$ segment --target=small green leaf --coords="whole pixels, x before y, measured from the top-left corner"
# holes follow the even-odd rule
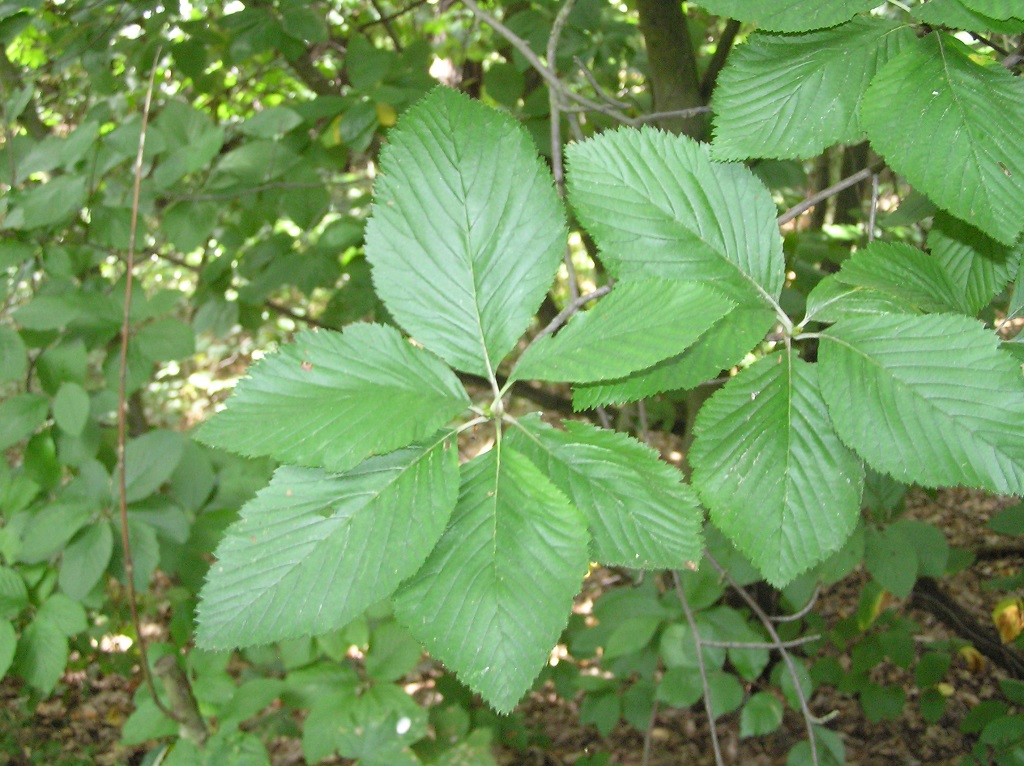
[[[178,723],[167,717],[156,705],[152,699],[148,696],[142,699],[136,698],[134,710],[125,722],[121,734],[121,744],[128,746],[138,745],[150,740],[178,735]],[[175,745],[175,750],[196,747],[187,740],[180,740]],[[200,757],[197,750],[195,756]]]
[[[302,118],[296,111],[284,106],[274,106],[258,112],[253,116],[244,121],[238,128],[242,133],[260,138],[270,139],[279,137],[302,123]]]
[[[0,381],[15,381],[23,378],[28,368],[28,360],[26,347],[20,336],[13,328],[6,326],[0,326]]]
[[[73,382],[63,382],[53,401],[52,406],[54,419],[61,430],[72,436],[80,436],[89,418],[90,402],[88,393],[79,385]]]
[[[848,20],[858,13],[870,10],[879,4],[878,0],[822,0],[809,4],[801,0],[700,0],[699,5],[715,14],[758,25],[762,29],[779,32],[797,32],[834,26]]]
[[[1024,154],[1016,125],[1024,124],[1024,84],[1003,67],[976,64],[970,49],[945,32],[934,32],[906,48],[880,70],[864,96],[862,119],[874,147],[896,171],[940,206],[999,241],[1011,246],[1024,227]],[[943,146],[943,160],[937,163],[933,147]]]
[[[32,229],[43,228],[63,221],[81,208],[86,198],[86,177],[82,176],[62,175],[36,186],[19,196],[16,207],[7,215],[6,228],[17,229]]]
[[[527,328],[553,279],[566,244],[564,213],[548,170],[540,160],[525,129],[511,117],[452,90],[439,87],[404,114],[380,156],[383,175],[378,179],[372,216],[366,228],[366,251],[379,297],[400,325],[419,342],[456,368],[481,375],[491,374]]]
[[[843,545],[857,522],[864,473],[857,457],[841,443],[833,430],[819,388],[817,368],[789,354],[777,354],[758,361],[731,380],[702,407],[695,426],[696,438],[688,456],[693,467],[693,483],[709,508],[711,519],[759,569],[771,583],[781,586]]]
[[[248,378],[241,380],[225,411],[218,414],[200,429],[198,437],[201,442],[247,455],[268,455],[285,462],[339,472],[353,467],[371,455],[388,452],[429,437],[470,403],[456,376],[436,357],[402,338],[396,329],[380,325],[357,324],[347,327],[344,334],[327,331],[299,333],[294,342],[254,365]]]
[[[913,543],[901,528],[894,525],[880,531],[870,528],[866,529],[865,546],[865,568],[880,585],[898,598],[906,598],[910,593],[918,576],[918,560]]]
[[[864,137],[859,114],[862,95],[879,68],[916,37],[911,26],[884,19],[862,16],[840,26],[800,35],[776,35],[757,32],[731,52],[714,91],[715,137],[711,152],[717,160],[735,160],[756,157],[785,158],[809,158],[837,143],[855,143]]]
[[[217,550],[217,563],[213,565],[200,597],[198,641],[205,648],[231,648],[326,632],[342,627],[371,605],[390,595],[400,582],[418,569],[439,537],[456,501],[457,452],[445,438],[438,438],[428,443],[370,459],[345,474],[333,475],[317,469],[281,467],[269,486],[243,507],[240,520],[231,526]]]
[[[86,527],[78,533],[66,547],[62,557],[59,578],[61,590],[74,600],[81,601],[103,576],[109,564],[113,550],[113,535],[110,525],[104,520]]]
[[[13,626],[9,620],[0,619],[0,678],[4,677],[11,665],[14,658],[17,644],[17,636]]]
[[[532,684],[564,627],[574,597],[587,569],[587,533],[584,519],[559,490],[525,457],[501,443],[463,466],[460,496],[448,528],[420,571],[399,590],[395,598],[396,615],[426,647],[499,712],[509,712]]]
[[[31,436],[35,431],[46,419],[49,408],[48,400],[44,397],[37,394],[17,394],[0,403],[0,450],[6,449]]]
[[[155,429],[129,441],[125,450],[126,484],[127,502],[134,502],[145,498],[157,491],[172,475],[184,451],[186,442],[185,436],[177,432],[160,429]]]
[[[711,288],[696,283],[649,279],[618,283],[610,294],[589,311],[576,315],[565,328],[553,336],[549,335],[535,341],[519,360],[513,373],[513,378],[581,382],[590,382],[617,378],[650,366],[668,357],[678,355],[736,305]]]
[[[195,353],[195,334],[188,324],[175,319],[164,319],[147,324],[138,331],[132,340],[137,346],[140,354],[154,361],[169,361],[182,359]]]
[[[822,335],[819,351],[821,389],[838,435],[855,450],[872,466],[904,483],[919,483],[929,487],[961,484],[1009,494],[1024,492],[1024,388],[1018,364],[997,348],[997,337],[974,319],[948,315],[884,316],[842,320]]]
[[[379,681],[396,681],[411,672],[423,656],[423,650],[419,642],[410,636],[407,630],[393,622],[387,622],[375,628],[372,635],[368,651],[365,658],[366,670],[369,676]]]
[[[579,219],[601,248],[601,259],[617,279],[650,277],[702,282],[718,289],[743,308],[773,306],[782,289],[785,270],[775,206],[767,189],[743,166],[711,163],[707,146],[681,135],[671,135],[647,127],[637,130],[617,129],[567,147],[569,198]]]
[[[782,721],[784,709],[782,703],[774,696],[767,692],[758,692],[751,697],[744,706],[740,721],[740,737],[746,737],[767,735],[777,730]]]
[[[700,559],[702,514],[695,493],[683,483],[679,471],[662,461],[655,451],[624,434],[597,428],[581,422],[564,421],[565,432],[553,429],[533,416],[519,419],[520,428],[509,432],[508,443],[542,469],[585,515],[592,538],[595,557],[600,563],[638,568],[680,568]]]
[[[66,636],[70,637],[85,631],[88,626],[86,612],[81,605],[64,594],[58,592],[50,595],[40,606],[36,615],[36,619],[43,619],[58,628]]]
[[[67,500],[50,503],[36,513],[32,521],[23,534],[19,560],[26,563],[38,563],[46,560],[63,548],[79,529],[89,522],[95,511],[94,507],[87,501],[77,500]]]
[[[811,321],[830,323],[851,317],[886,315],[903,313],[916,314],[921,312],[904,299],[893,297],[877,290],[850,284],[840,281],[836,273],[821,280],[811,291],[807,298],[804,323]]]
[[[25,680],[28,684],[44,695],[50,695],[64,671],[68,658],[68,644],[66,636],[57,626],[45,619],[37,618],[25,628],[19,639],[14,659],[10,671]]]
[[[19,614],[29,603],[27,589],[24,581],[17,571],[5,566],[0,566],[0,619],[15,619]]]

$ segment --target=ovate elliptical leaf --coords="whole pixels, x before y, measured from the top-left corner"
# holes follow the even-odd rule
[[[382,177],[377,180],[375,205],[366,232],[366,256],[372,265],[376,292],[400,325],[416,340],[460,370],[490,376],[528,326],[552,281],[566,245],[565,216],[550,174],[541,161],[526,130],[508,115],[487,107],[449,88],[437,88],[403,116],[381,155]]]

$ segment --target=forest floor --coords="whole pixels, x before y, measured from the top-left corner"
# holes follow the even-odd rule
[[[118,744],[120,729],[132,709],[132,692],[139,679],[115,673],[103,675],[90,669],[66,674],[54,696],[32,707],[22,686],[9,678],[0,683],[0,766],[134,766],[140,763],[147,747],[126,748]],[[945,679],[952,690],[944,716],[935,724],[925,723],[916,704],[913,672],[885,663],[876,670],[879,682],[901,685],[909,695],[900,718],[873,724],[867,720],[857,701],[826,687],[815,692],[809,705],[817,716],[832,715],[828,727],[840,734],[846,748],[846,764],[866,766],[876,764],[955,764],[971,748],[972,738],[960,732],[960,720],[981,700],[1000,697],[998,683],[1007,673],[989,661],[972,667],[958,655]],[[517,711],[539,744],[524,751],[499,747],[496,755],[501,766],[570,766],[586,754],[611,753],[610,764],[621,766],[665,766],[714,764],[704,708],[660,710],[650,731],[648,761],[643,761],[645,734],[622,723],[606,737],[579,721],[575,701],[562,700],[541,690],[526,699]],[[930,497],[921,492],[908,496],[908,514],[944,529],[950,545],[974,550],[1007,541],[985,528],[990,515],[1013,502],[960,490],[947,490]],[[780,729],[770,736],[739,739],[738,711],[718,719],[718,734],[725,763],[747,766],[782,766],[790,747],[807,736],[803,719],[789,710]],[[985,580],[1017,571],[1024,562],[1019,556],[1013,560],[988,558],[941,582],[943,589],[982,625],[991,626],[990,612],[1001,594],[983,589]],[[830,626],[855,611],[865,577],[858,572],[822,592],[816,608]],[[922,626],[918,643],[955,636],[930,613],[911,607],[908,600],[893,607]],[[303,766],[300,743],[294,738],[278,738],[271,743],[274,766]]]

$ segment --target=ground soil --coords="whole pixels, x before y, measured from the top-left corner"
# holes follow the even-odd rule
[[[99,766],[140,763],[147,747],[126,748],[119,744],[119,730],[132,710],[131,699],[138,677],[115,674],[101,675],[95,667],[67,673],[54,696],[34,705],[21,685],[9,678],[0,683],[0,766],[95,764]],[[958,729],[964,714],[982,700],[1000,696],[998,682],[1007,673],[988,660],[980,666],[958,657],[945,680],[952,691],[944,717],[935,725],[924,722],[916,705],[912,672],[886,665],[878,668],[879,682],[901,684],[908,692],[908,703],[897,720],[869,723],[856,701],[825,687],[816,691],[809,705],[817,716],[833,715],[828,726],[842,736],[849,764],[956,764],[970,748],[973,740]],[[661,709],[647,735],[623,724],[605,737],[579,722],[577,704],[541,689],[525,700],[518,711],[539,744],[524,751],[500,747],[495,754],[501,766],[557,766],[573,764],[587,754],[611,753],[610,763],[625,766],[713,765],[708,723],[702,709]],[[943,529],[951,546],[973,549],[1007,543],[984,526],[993,513],[1013,502],[962,490],[948,490],[931,497],[917,492],[908,499],[908,513]],[[740,740],[737,712],[719,719],[718,734],[725,763],[752,766],[784,765],[790,747],[807,736],[802,717],[788,711],[782,726],[774,735]],[[1011,551],[1001,558],[988,558],[941,582],[944,589],[980,623],[991,626],[990,611],[1002,594],[983,587],[990,578],[1019,571],[1022,559]],[[855,610],[865,575],[857,573],[821,593],[816,610],[832,625]],[[952,632],[931,613],[914,608],[907,601],[892,606],[922,624],[921,641],[954,637]],[[278,738],[271,743],[274,766],[303,766],[298,740]],[[645,735],[649,752],[644,762]]]

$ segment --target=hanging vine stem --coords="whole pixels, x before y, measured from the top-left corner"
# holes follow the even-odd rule
[[[772,646],[779,651],[793,682],[794,691],[797,696],[808,734],[811,758],[811,762],[816,766],[820,764],[814,730],[814,725],[825,721],[811,712],[797,672],[795,664],[784,642],[779,635],[770,616],[764,611],[753,597],[729,575],[725,568],[705,549],[704,555],[707,560],[729,584],[759,619],[772,640]]]
[[[157,708],[170,719],[180,723],[185,723],[180,716],[166,707],[158,695],[149,664],[146,641],[141,628],[134,582],[134,567],[130,544],[127,511],[126,445],[127,413],[126,391],[128,342],[130,331],[130,316],[143,160],[150,110],[158,63],[163,49],[158,49],[153,64],[145,97],[139,141],[134,170],[134,180],[125,281],[125,291],[120,350],[118,385],[117,456],[119,492],[119,507],[124,569],[129,607],[145,683]]]

